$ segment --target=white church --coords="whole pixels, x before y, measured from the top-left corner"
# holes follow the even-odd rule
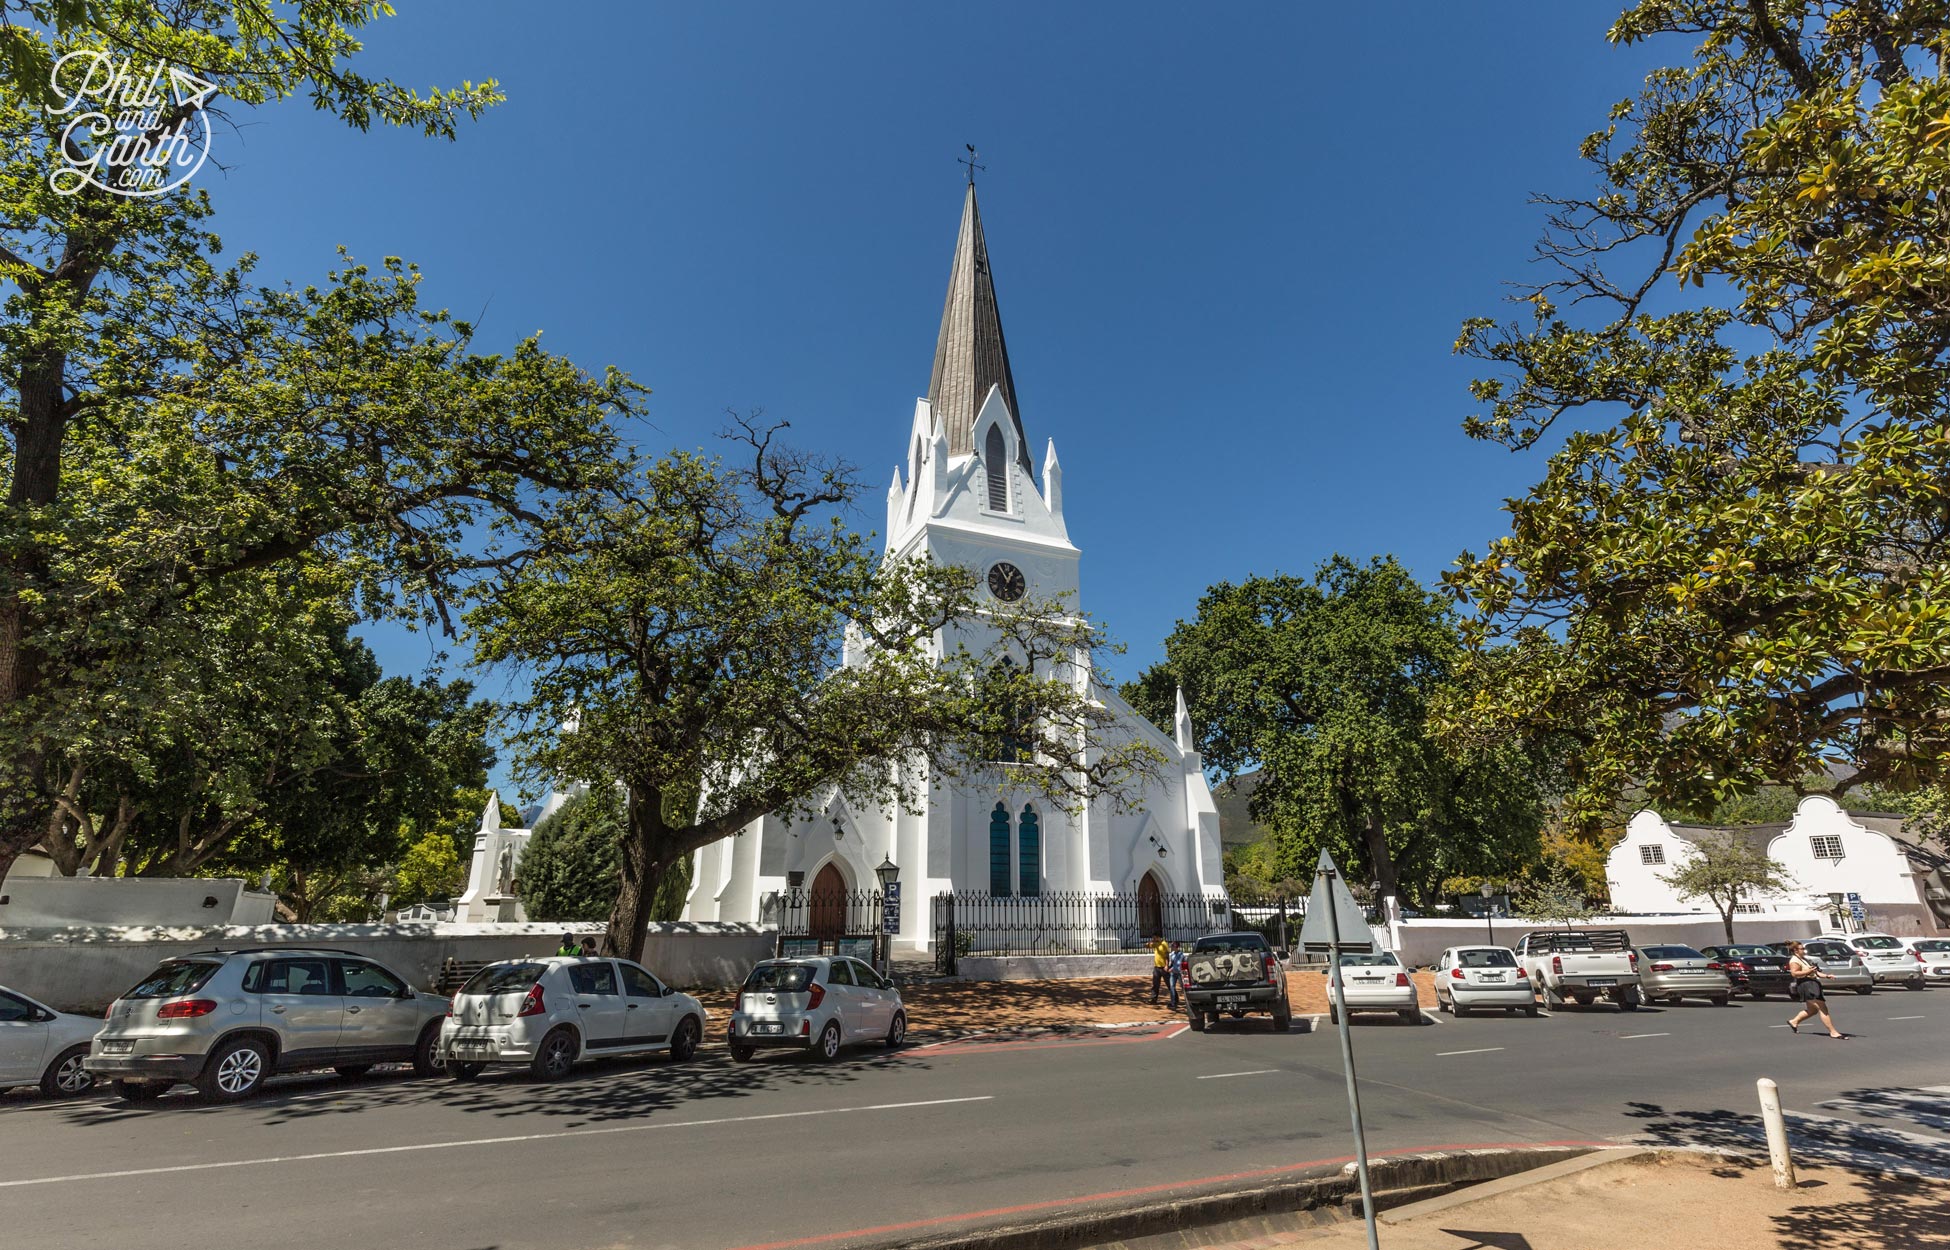
[[[812,816],[769,815],[697,854],[685,920],[766,923],[780,918],[780,900],[876,889],[875,867],[890,858],[899,868],[904,901],[898,945],[926,951],[932,940],[929,899],[951,890],[1011,899],[1063,892],[1132,896],[1141,927],[1155,931],[1154,910],[1167,897],[1224,900],[1219,819],[1181,694],[1174,735],[1163,734],[1125,703],[1108,683],[1086,674],[1095,696],[1115,718],[1110,733],[1148,742],[1168,761],[1126,811],[1102,801],[1070,815],[989,785],[935,783],[922,811],[856,809],[838,794],[814,797]],[[1061,467],[1051,441],[1036,473],[1013,383],[973,182],[967,189],[927,395],[916,402],[912,424],[887,496],[886,559],[920,556],[968,568],[999,601],[1061,596],[1081,611],[1080,551],[1070,540],[1064,510]],[[841,923],[814,915],[813,927]],[[971,623],[961,636],[978,647]]]

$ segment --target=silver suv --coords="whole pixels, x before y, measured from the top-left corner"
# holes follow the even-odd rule
[[[442,1069],[437,1043],[449,1000],[414,990],[399,976],[364,956],[324,949],[269,948],[193,955],[169,959],[111,1005],[84,1065],[87,1071],[112,1081],[115,1094],[132,1103],[153,1100],[179,1081],[193,1082],[209,1101],[231,1101],[252,1095],[272,1073],[331,1067],[346,1076],[359,1076],[378,1063],[411,1062],[418,1073],[431,1076]]]

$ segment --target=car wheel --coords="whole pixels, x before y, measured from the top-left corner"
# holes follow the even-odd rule
[[[814,1051],[822,1061],[830,1062],[836,1059],[841,1051],[842,1039],[840,1027],[836,1021],[831,1021],[825,1027],[819,1037]]]
[[[79,1043],[61,1052],[46,1069],[39,1082],[40,1091],[44,1096],[52,1098],[76,1096],[90,1089],[94,1083],[94,1076],[82,1065],[90,1050],[90,1043]]]
[[[1467,1017],[1471,1009],[1459,1003],[1453,1003],[1451,1013],[1458,1019]]]
[[[749,1044],[733,1041],[729,1043],[729,1052],[735,1062],[748,1062],[754,1059],[756,1054],[756,1047]]]
[[[440,1045],[441,1023],[435,1020],[424,1028],[416,1042],[412,1063],[415,1073],[423,1077],[438,1075],[446,1066]]]
[[[1327,1015],[1330,1024],[1338,1025],[1340,1021],[1339,1011],[1336,1007],[1330,1004]]]
[[[669,1054],[672,1060],[679,1063],[687,1062],[695,1056],[701,1036],[701,1029],[695,1016],[686,1015],[679,1023],[671,1038]]]
[[[447,1074],[456,1082],[467,1083],[476,1080],[484,1070],[486,1065],[478,1062],[448,1062],[445,1066]]]
[[[903,1044],[907,1029],[907,1021],[904,1011],[897,1011],[892,1019],[885,1043],[888,1049],[897,1049]]]
[[[1290,1006],[1283,1001],[1275,1010],[1273,1014],[1273,1029],[1279,1033],[1287,1033],[1291,1027],[1292,1019]]]
[[[544,1037],[530,1065],[531,1076],[541,1081],[556,1081],[565,1078],[572,1068],[576,1057],[577,1041],[574,1032],[566,1027],[558,1027]]]
[[[1871,995],[1874,991],[1873,983],[1869,985],[1856,987],[1856,992],[1860,995]]]
[[[1412,1025],[1419,1025],[1424,1021],[1419,1010],[1411,1009],[1403,1009],[1398,1014],[1404,1023]]]
[[[363,1076],[370,1072],[373,1066],[369,1064],[359,1064],[335,1066],[334,1071],[341,1076],[351,1079],[355,1079]]]
[[[1641,1004],[1640,995],[1636,989],[1629,989],[1616,1000],[1621,1010],[1629,1012],[1638,1010]]]
[[[113,1091],[118,1098],[127,1103],[146,1103],[155,1101],[163,1095],[168,1087],[161,1083],[140,1082],[117,1080],[112,1083]]]
[[[1526,1015],[1533,1019],[1539,1017],[1540,1009],[1535,1004],[1525,1008]]]
[[[244,1036],[223,1044],[211,1055],[195,1083],[206,1100],[220,1102],[241,1100],[258,1091],[269,1073],[270,1065],[269,1053],[263,1042]]]
[[[1206,1027],[1206,1021],[1203,1014],[1193,1010],[1188,1017],[1189,1028],[1194,1032],[1204,1032]]]
[[[1909,979],[1905,983],[1907,989],[1914,990],[1921,990],[1925,988],[1925,979],[1920,976]]]
[[[1749,996],[1755,1001],[1765,1001],[1768,997],[1767,992],[1757,991],[1752,991]]]

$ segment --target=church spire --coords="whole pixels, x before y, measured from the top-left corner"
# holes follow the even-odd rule
[[[972,177],[966,188],[964,207],[927,395],[935,419],[946,432],[951,455],[973,454],[973,424],[991,388],[999,386],[1015,426],[1020,462],[1025,470],[1031,469],[1001,324]]]

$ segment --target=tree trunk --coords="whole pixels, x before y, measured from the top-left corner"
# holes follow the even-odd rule
[[[626,787],[626,831],[619,852],[621,879],[617,899],[611,914],[606,940],[609,952],[615,956],[641,962],[657,888],[667,866],[661,856],[667,830],[659,796],[631,784]]]
[[[1381,819],[1371,814],[1366,819],[1364,828],[1365,840],[1371,866],[1378,889],[1377,907],[1382,909],[1385,917],[1385,898],[1393,897],[1400,901],[1397,871]]]

